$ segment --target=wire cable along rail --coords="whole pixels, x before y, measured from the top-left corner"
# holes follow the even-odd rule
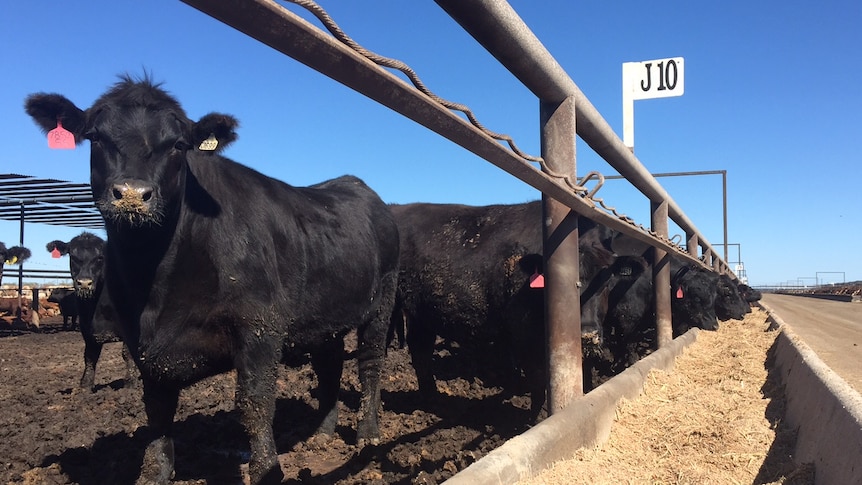
[[[362,56],[380,66],[397,70],[404,74],[418,90],[446,109],[462,112],[472,125],[493,139],[506,142],[513,153],[527,161],[539,163],[542,171],[551,177],[562,180],[570,189],[590,202],[595,203],[621,220],[637,227],[657,238],[662,239],[660,235],[635,222],[629,217],[618,212],[615,207],[608,206],[603,199],[594,197],[604,183],[604,175],[593,170],[576,182],[569,176],[553,170],[545,162],[543,158],[527,154],[519,149],[513,139],[508,135],[492,131],[483,125],[467,105],[449,101],[437,95],[427,87],[416,72],[405,62],[383,56],[366,49],[345,33],[325,10],[313,0],[284,0],[304,8],[316,17],[337,40]],[[596,178],[596,182],[592,190],[586,187],[586,183]],[[675,245],[672,240],[664,240]],[[677,248],[680,253],[683,248]]]

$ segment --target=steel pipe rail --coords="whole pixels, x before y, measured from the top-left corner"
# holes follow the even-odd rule
[[[597,110],[510,5],[504,0],[434,0],[442,8],[542,101],[559,102],[570,97],[575,97],[577,113],[577,133],[591,148],[654,203],[667,201],[669,217],[685,231],[697,235],[702,246],[712,247],[671,197],[627,147]]]

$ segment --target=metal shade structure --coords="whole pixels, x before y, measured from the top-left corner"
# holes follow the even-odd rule
[[[94,203],[90,185],[52,179],[46,179],[16,174],[0,174],[0,219],[19,222],[20,226],[18,243],[23,246],[25,242],[24,231],[25,223],[37,223],[96,230],[104,228],[104,222]],[[44,270],[25,270],[23,264],[16,267],[7,267],[3,269],[2,276],[17,277],[20,309],[24,277],[40,279],[63,279],[69,277],[68,271]],[[4,235],[5,243],[10,245],[14,242]]]
[[[90,185],[52,179],[47,179],[15,174],[0,174],[0,219],[12,221],[21,221],[23,238],[23,223],[36,223],[92,229],[103,229],[104,223],[101,215],[94,204]]]

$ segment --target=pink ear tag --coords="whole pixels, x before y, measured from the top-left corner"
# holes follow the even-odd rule
[[[57,258],[61,258],[61,254],[59,250],[55,247],[51,252],[51,257],[57,259]]]
[[[49,131],[47,135],[49,148],[54,149],[75,149],[75,144],[74,135],[63,127],[59,119],[58,119],[56,128]]]
[[[530,288],[544,288],[544,277],[541,273],[540,275],[536,269],[532,275],[531,275],[529,284]]]
[[[684,295],[682,287],[678,287],[676,294],[676,298],[679,299],[683,299]]]

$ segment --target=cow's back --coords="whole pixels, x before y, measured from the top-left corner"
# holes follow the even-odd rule
[[[449,204],[412,204],[391,206],[401,236],[401,268],[399,288],[409,318],[430,320],[444,335],[448,332],[476,332],[483,328],[488,319],[497,317],[507,300],[524,286],[533,271],[541,272],[541,207],[538,202],[523,205],[478,207]]]
[[[376,309],[383,274],[396,274],[398,265],[398,232],[390,211],[377,194],[356,177],[344,176],[310,187],[294,187],[222,157],[198,155],[189,159],[190,173],[185,202],[173,240],[157,272],[152,286],[161,290],[161,298],[150,298],[148,308],[160,308],[162,326],[183,320],[191,328],[240,324],[251,316],[285,322],[287,339],[296,344],[315,342],[328,335],[339,334],[367,320]],[[215,347],[224,347],[226,342],[212,342]],[[333,295],[341,296],[341,300],[333,301]]]

